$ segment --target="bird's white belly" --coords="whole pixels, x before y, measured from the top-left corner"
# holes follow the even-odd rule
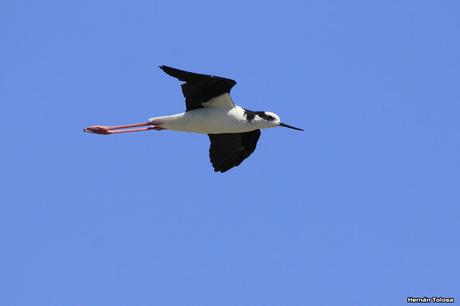
[[[238,107],[230,109],[218,108],[200,108],[176,115],[153,118],[149,120],[154,124],[170,130],[184,131],[207,134],[239,133],[252,131],[258,129],[258,127],[247,121],[244,115],[244,110]]]

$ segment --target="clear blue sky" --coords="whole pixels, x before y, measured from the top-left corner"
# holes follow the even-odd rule
[[[452,296],[460,300],[460,218],[460,17],[459,1],[410,0],[358,1],[29,1],[15,0],[0,3],[0,97],[2,113],[0,220],[0,305],[13,306],[229,305],[267,306],[302,305],[406,305],[406,296]],[[157,66],[164,64],[194,71],[230,77],[238,81],[232,96],[237,103],[251,109],[276,111],[285,122],[304,128],[304,133],[286,129],[264,130],[256,152],[239,167],[224,174],[214,173],[208,159],[207,136],[167,131],[108,136],[84,134],[81,129],[92,124],[119,124],[142,121],[149,117],[182,112],[184,104],[178,81],[165,75]]]

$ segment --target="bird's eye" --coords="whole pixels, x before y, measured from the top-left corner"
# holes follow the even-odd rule
[[[275,118],[273,116],[269,115],[268,114],[267,118],[269,121],[273,121]]]

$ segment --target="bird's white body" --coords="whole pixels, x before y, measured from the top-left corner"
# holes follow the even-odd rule
[[[248,121],[245,115],[245,109],[234,104],[229,94],[225,93],[204,103],[205,107],[173,115],[150,118],[149,121],[152,125],[171,130],[191,132],[206,134],[244,133],[263,128],[276,127],[278,122],[268,122],[257,117],[250,121]],[[271,113],[279,122],[279,118],[275,113]]]
[[[242,133],[252,131],[261,128],[258,121],[251,122],[247,121],[244,115],[244,109],[238,106],[230,109],[224,108],[202,108],[169,116],[156,117],[149,119],[152,124],[163,128],[171,130],[191,132],[207,134]]]

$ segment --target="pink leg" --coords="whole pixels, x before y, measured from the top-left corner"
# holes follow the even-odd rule
[[[85,132],[105,135],[123,133],[143,131],[152,130],[162,130],[165,129],[157,126],[153,126],[151,122],[146,122],[142,123],[138,123],[126,125],[112,126],[91,126],[84,129]]]
[[[148,127],[139,128],[125,129],[121,129],[109,130],[108,129],[107,134],[114,134],[123,133],[134,132],[152,130],[163,130],[165,129],[160,127],[154,126],[150,126]]]

